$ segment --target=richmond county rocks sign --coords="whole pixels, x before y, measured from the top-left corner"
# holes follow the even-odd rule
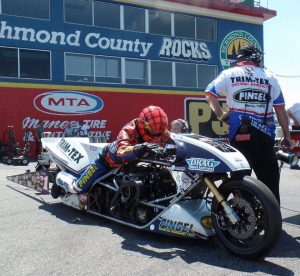
[[[13,26],[9,25],[7,21],[1,21],[0,30],[0,39],[8,40],[12,40],[29,43],[49,44],[53,46],[78,47],[84,46],[93,49],[122,52],[130,53],[140,57],[147,57],[152,49],[159,47],[159,56],[169,58],[191,59],[199,61],[207,61],[211,59],[212,55],[205,42],[182,39],[173,39],[166,37],[157,36],[148,34],[149,39],[145,39],[145,35],[141,36],[141,38],[133,37],[137,35],[128,32],[112,30],[109,31],[105,30],[98,32],[83,33],[82,31],[78,30],[69,33],[62,31],[54,31],[42,29],[38,29],[31,27]],[[161,45],[155,45],[155,43],[160,43]]]

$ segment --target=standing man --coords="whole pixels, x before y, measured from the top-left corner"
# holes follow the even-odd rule
[[[41,148],[41,141],[42,135],[44,131],[44,128],[41,121],[39,121],[38,125],[35,132],[36,149],[36,157],[38,160],[38,155],[40,154]]]
[[[284,139],[282,145],[290,148],[291,142],[288,117],[285,108],[285,102],[277,78],[270,72],[263,69],[260,65],[263,58],[263,53],[252,45],[246,45],[239,50],[235,66],[222,72],[214,81],[209,84],[205,92],[208,103],[219,120],[224,121],[229,124],[229,135],[230,144],[236,148],[244,154],[255,173],[258,179],[268,186],[275,196],[280,205],[279,186],[279,171],[277,159],[274,151],[275,131],[276,126],[274,122],[273,107],[283,132]],[[226,96],[227,105],[230,111],[224,112],[221,108],[218,99],[219,96]]]
[[[292,106],[287,109],[287,113],[289,117],[293,120],[292,130],[300,130],[300,103],[294,103]]]
[[[176,133],[191,133],[191,128],[189,123],[188,122],[188,121],[181,119],[176,119],[171,122],[171,132]]]
[[[85,137],[89,136],[88,135],[89,128],[90,128],[86,121],[83,121],[81,127],[80,132],[80,136]]]
[[[74,132],[72,125],[72,123],[70,122],[68,122],[67,126],[64,130],[63,135],[63,137],[72,137],[73,135],[73,130]]]

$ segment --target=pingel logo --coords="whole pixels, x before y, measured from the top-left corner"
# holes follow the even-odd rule
[[[97,96],[81,92],[73,91],[51,91],[40,94],[34,98],[34,105],[36,109],[40,111],[48,114],[59,115],[79,115],[96,113],[102,109],[104,105],[103,100]]]

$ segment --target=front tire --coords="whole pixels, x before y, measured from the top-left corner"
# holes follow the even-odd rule
[[[25,157],[22,161],[22,165],[27,166],[29,164],[29,160],[26,158]]]
[[[214,198],[212,205],[212,214],[213,225],[217,236],[224,246],[233,253],[242,257],[253,259],[265,256],[270,252],[275,245],[280,235],[282,224],[282,220],[279,206],[276,199],[268,187],[258,180],[247,176],[239,180],[230,180],[222,184],[219,189],[227,202],[240,218],[239,222],[232,224],[226,215],[221,205]]]
[[[7,166],[8,165],[12,165],[13,163],[13,159],[12,158],[8,158],[6,161]]]

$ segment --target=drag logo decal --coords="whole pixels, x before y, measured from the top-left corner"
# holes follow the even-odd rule
[[[193,232],[193,224],[185,223],[183,222],[170,220],[166,219],[162,219],[159,225],[159,230],[162,231],[179,235],[189,236],[190,237],[194,237],[195,235]]]
[[[40,111],[48,114],[59,115],[79,115],[96,113],[102,109],[104,105],[103,100],[97,96],[81,92],[73,91],[51,91],[39,95],[35,97],[34,101],[34,105],[36,109]]]
[[[58,147],[69,157],[75,162],[78,164],[80,161],[84,156],[77,150],[68,143],[65,139],[60,139],[62,140],[58,143]]]
[[[238,52],[240,48],[248,44],[250,44],[254,45],[260,50],[262,49],[261,48],[257,40],[249,33],[245,31],[239,30],[231,32],[230,32],[224,39],[221,44],[220,51],[220,58],[223,69],[227,69],[231,67],[234,63],[236,61],[237,55]]]
[[[186,159],[186,161],[188,164],[188,168],[191,170],[198,170],[212,172],[214,171],[215,167],[219,165],[221,163],[218,161],[213,160],[215,159],[196,158],[192,158],[190,159]]]
[[[234,99],[234,101],[241,103],[266,103],[267,101],[266,97],[268,93],[260,90],[256,90],[252,89],[251,90],[247,89],[243,89],[234,93],[233,97]]]

